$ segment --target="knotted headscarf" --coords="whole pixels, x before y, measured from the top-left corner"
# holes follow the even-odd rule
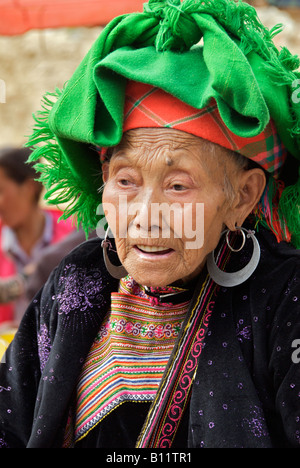
[[[276,177],[280,172],[280,168],[284,165],[287,155],[287,151],[281,141],[274,124],[272,118],[263,131],[256,136],[245,138],[236,135],[227,128],[221,118],[216,104],[213,99],[207,106],[200,110],[192,107],[159,88],[143,83],[129,81],[126,88],[125,97],[123,132],[136,128],[174,128],[201,138],[238,153],[252,160]]]
[[[270,31],[262,25],[254,8],[245,3],[225,0],[150,0],[144,7],[144,12],[120,16],[107,25],[64,89],[47,95],[44,102],[44,111],[35,115],[36,125],[28,144],[36,147],[31,159],[46,158],[46,163],[37,166],[48,191],[46,197],[52,204],[68,203],[64,216],[76,215],[85,230],[94,229],[101,216],[97,208],[101,201],[98,190],[102,184],[101,171],[97,148],[115,146],[120,142],[124,128],[124,116],[125,94],[128,80],[147,84],[160,89],[199,112],[213,103],[224,127],[237,138],[252,139],[263,134],[274,136],[273,146],[278,146],[279,151],[268,148],[270,181],[257,209],[257,219],[271,229],[279,240],[291,241],[300,248],[299,205],[300,182],[298,177],[300,150],[300,105],[294,97],[299,77],[299,59],[283,47],[279,52],[271,39],[281,29],[277,26]],[[294,178],[286,188],[278,179],[278,170],[293,166]]]

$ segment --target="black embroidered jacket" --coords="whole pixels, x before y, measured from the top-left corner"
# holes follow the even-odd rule
[[[270,232],[261,230],[258,236],[261,248],[261,259],[258,267],[249,280],[235,288],[219,288],[203,351],[200,356],[186,419],[186,446],[193,448],[202,447],[241,447],[246,448],[275,447],[300,447],[300,354],[297,350],[300,338],[300,303],[299,252],[284,243],[277,244]],[[79,246],[64,259],[32,302],[25,315],[14,340],[6,353],[5,362],[0,365],[0,447],[56,448],[62,446],[68,414],[80,370],[110,304],[110,293],[117,290],[118,284],[107,272],[103,263],[100,239],[94,239]],[[235,269],[251,255],[251,245],[248,252],[245,247],[242,255],[236,254]],[[111,446],[121,444],[119,432],[114,423]],[[130,434],[130,420],[122,420],[123,431]],[[101,446],[101,438],[90,439],[95,446]],[[134,436],[128,443],[134,448]],[[109,430],[109,417],[104,427]]]

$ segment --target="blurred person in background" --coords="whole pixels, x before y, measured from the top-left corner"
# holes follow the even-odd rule
[[[56,209],[44,209],[40,204],[40,198],[42,190],[42,184],[36,180],[36,172],[31,164],[26,163],[31,151],[27,148],[2,148],[0,152],[0,279],[5,280],[23,272],[24,268],[38,259],[43,249],[59,241],[75,229],[71,220],[57,222],[62,213]],[[5,322],[12,322],[17,326],[27,306],[28,300],[24,293],[15,293],[18,289],[22,288],[22,282],[15,279],[13,296],[19,296],[17,300],[12,303],[7,297],[5,303],[0,304],[0,326]]]
[[[17,300],[20,296],[25,295],[29,302],[31,301],[35,295],[43,286],[47,280],[50,274],[63,258],[75,248],[86,240],[86,235],[82,229],[78,229],[73,231],[58,242],[50,245],[42,250],[39,256],[33,262],[26,265],[22,272],[17,272],[16,275],[5,278],[0,278],[0,304],[5,304]],[[96,237],[96,231],[94,231],[88,235],[90,239]]]

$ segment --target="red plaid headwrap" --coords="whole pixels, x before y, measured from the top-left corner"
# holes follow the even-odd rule
[[[224,124],[219,113],[216,102],[212,100],[210,104],[201,110],[192,107],[159,88],[139,82],[128,81],[125,100],[123,132],[137,128],[174,128],[197,136],[239,153],[255,162],[276,178],[287,157],[287,151],[282,143],[272,120],[268,124],[263,132],[253,138],[243,138],[232,133]],[[101,160],[105,161],[106,148],[101,149]]]
[[[271,174],[276,177],[287,156],[287,152],[280,139],[272,119],[263,132],[253,138],[243,138],[232,133],[225,125],[220,116],[216,103],[213,99],[210,104],[201,110],[195,109],[157,87],[138,82],[129,81],[127,86],[124,113],[124,121],[123,132],[134,128],[161,127],[178,129],[210,141],[228,149],[235,151],[254,161]]]

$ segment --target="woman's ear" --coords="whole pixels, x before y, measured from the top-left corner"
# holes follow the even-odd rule
[[[234,230],[236,226],[241,226],[245,220],[252,211],[259,201],[262,195],[266,185],[266,177],[264,171],[258,168],[245,171],[241,173],[237,186],[236,195],[233,203],[230,208],[229,219],[227,226],[229,229]]]
[[[106,160],[106,162],[102,163],[102,178],[104,183],[106,183],[108,181],[109,175],[109,164]]]

